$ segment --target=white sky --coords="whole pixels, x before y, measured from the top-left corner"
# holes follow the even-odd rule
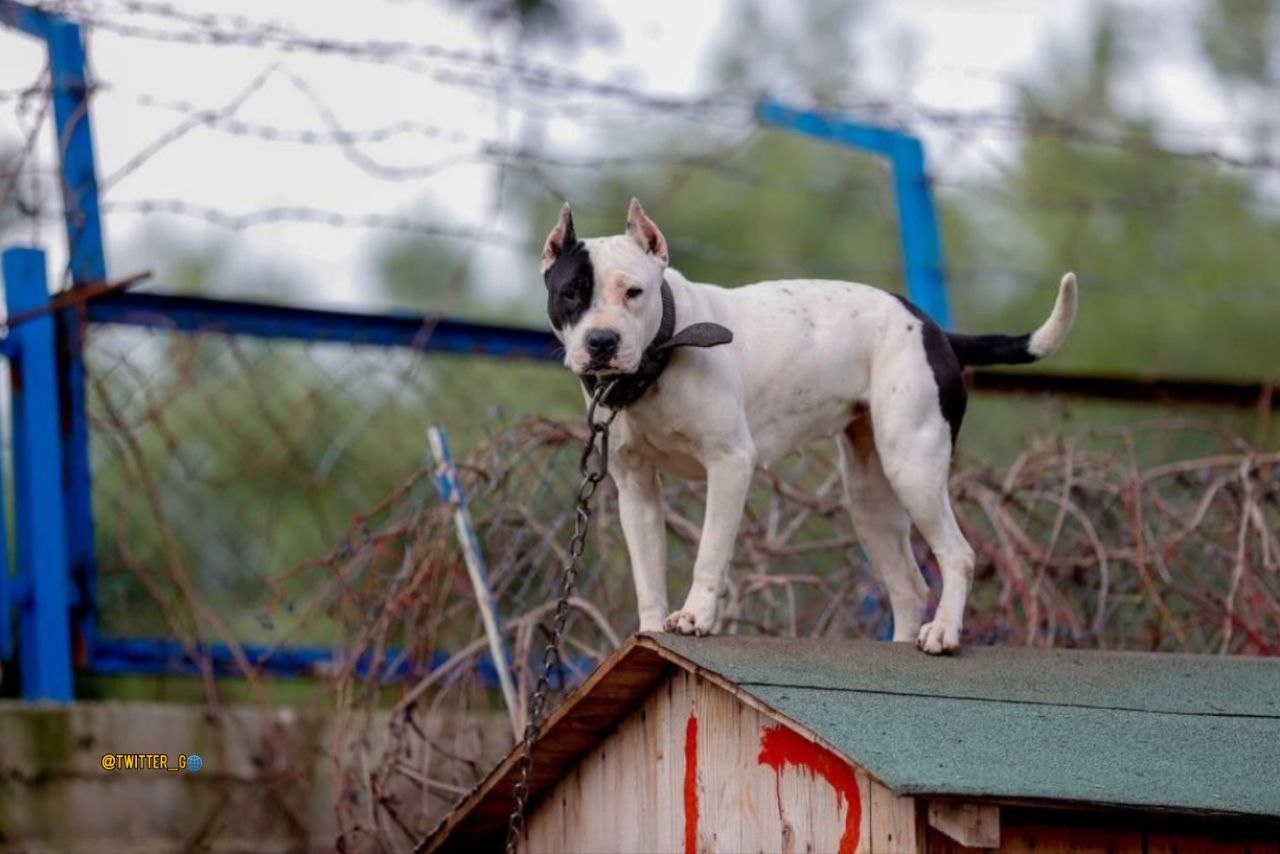
[[[302,78],[351,131],[411,120],[440,127],[463,141],[404,134],[388,142],[361,144],[361,150],[381,162],[408,168],[466,154],[483,140],[517,143],[536,132],[550,154],[568,157],[592,154],[592,131],[567,117],[532,118],[509,105],[544,101],[516,88],[508,104],[392,66],[271,50],[165,44],[94,29],[90,44],[92,66],[106,88],[94,102],[93,122],[101,177],[108,180],[137,153],[185,119],[181,112],[137,103],[140,95],[216,108],[233,100],[260,74],[268,77],[234,114],[243,121],[299,130],[325,128],[315,106],[291,80]],[[497,170],[485,164],[457,165],[409,180],[383,180],[357,168],[337,147],[272,143],[200,127],[186,134],[105,190],[108,205],[167,198],[235,214],[285,204],[360,215],[406,215],[452,227],[490,228],[523,236],[522,224],[492,217]],[[1054,46],[1082,37],[1097,6],[1091,2],[896,0],[879,6],[861,39],[863,78],[876,94],[952,111],[1007,108],[1015,80],[1045,71]],[[244,269],[269,269],[306,284],[308,302],[367,305],[373,254],[387,234],[364,228],[333,228],[318,224],[273,224],[233,233],[187,217],[116,211],[105,216],[111,272],[117,276],[150,266],[143,237],[149,230],[196,244],[221,241]],[[709,88],[706,61],[735,6],[724,0],[654,0],[578,2],[615,31],[614,41],[570,51],[540,44],[527,58],[650,92],[685,95]],[[276,20],[308,35],[349,39],[405,40],[509,55],[503,33],[483,32],[453,4],[376,0],[359,3],[321,3],[290,0],[179,1],[176,8],[262,22]],[[1194,143],[1211,130],[1215,143],[1230,145],[1231,110],[1196,61],[1185,23],[1190,0],[1126,2],[1151,18],[1146,38],[1157,39],[1167,59],[1128,86],[1124,95],[1157,111]],[[538,285],[533,259],[511,249],[479,248],[474,258],[495,293]],[[42,49],[20,36],[0,32],[0,91],[31,84],[43,65]],[[952,155],[948,136],[925,135],[933,168],[951,173],[981,166]],[[128,13],[114,0],[93,7],[113,21],[157,28],[174,24]],[[0,103],[0,138],[15,144],[25,134],[10,101]],[[50,249],[55,266],[64,263],[57,223],[32,236]],[[47,129],[37,148],[41,164],[51,166],[54,143]],[[904,33],[918,58],[913,74],[903,75]]]

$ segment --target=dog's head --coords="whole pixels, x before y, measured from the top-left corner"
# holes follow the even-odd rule
[[[658,331],[662,315],[661,284],[669,260],[666,239],[635,198],[629,205],[626,232],[622,235],[581,240],[577,238],[569,205],[563,205],[558,223],[547,236],[541,259],[541,269],[546,284],[548,316],[555,333],[565,347],[565,364],[578,375],[603,375],[632,373],[638,368],[644,351]]]

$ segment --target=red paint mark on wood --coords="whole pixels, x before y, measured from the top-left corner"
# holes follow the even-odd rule
[[[686,725],[684,753],[685,765],[683,787],[683,794],[685,818],[685,835],[684,846],[685,854],[696,854],[699,811],[697,784],[697,750],[698,722],[696,716],[691,713]]]
[[[846,809],[845,828],[839,843],[839,854],[853,854],[859,843],[861,811],[861,798],[853,768],[837,755],[784,726],[776,725],[767,727],[762,731],[758,762],[773,768],[776,776],[779,815],[782,819],[781,786],[781,772],[786,765],[792,765],[824,779],[833,787],[837,796],[837,808],[843,803]]]

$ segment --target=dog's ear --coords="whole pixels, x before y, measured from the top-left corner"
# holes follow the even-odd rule
[[[566,248],[573,245],[577,240],[569,202],[565,202],[560,212],[558,223],[547,236],[541,256],[540,272],[545,274]]]
[[[629,205],[627,225],[627,232],[637,243],[642,249],[658,258],[665,267],[669,262],[668,248],[665,238],[657,226],[648,216],[637,199],[633,198]]]

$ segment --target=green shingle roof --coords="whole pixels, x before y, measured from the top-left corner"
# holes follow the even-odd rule
[[[1211,811],[1280,817],[1280,660],[1161,654],[1007,648],[968,648],[955,657],[927,657],[908,645],[871,642],[654,635],[649,638],[676,657],[730,681],[767,706],[803,726],[899,793],[1088,802],[1127,806]]]
[[[1280,818],[1280,659],[1271,659],[1016,648],[965,648],[958,656],[930,657],[907,645],[882,642],[729,637],[689,638],[655,633],[631,638],[581,684],[545,722],[535,742],[529,788],[531,803],[600,742],[678,667],[699,673],[809,732],[900,794],[1031,802],[1091,803],[1119,807],[1221,813]],[[511,808],[521,753],[517,747],[448,814],[432,834],[427,849],[483,850],[500,844]]]

